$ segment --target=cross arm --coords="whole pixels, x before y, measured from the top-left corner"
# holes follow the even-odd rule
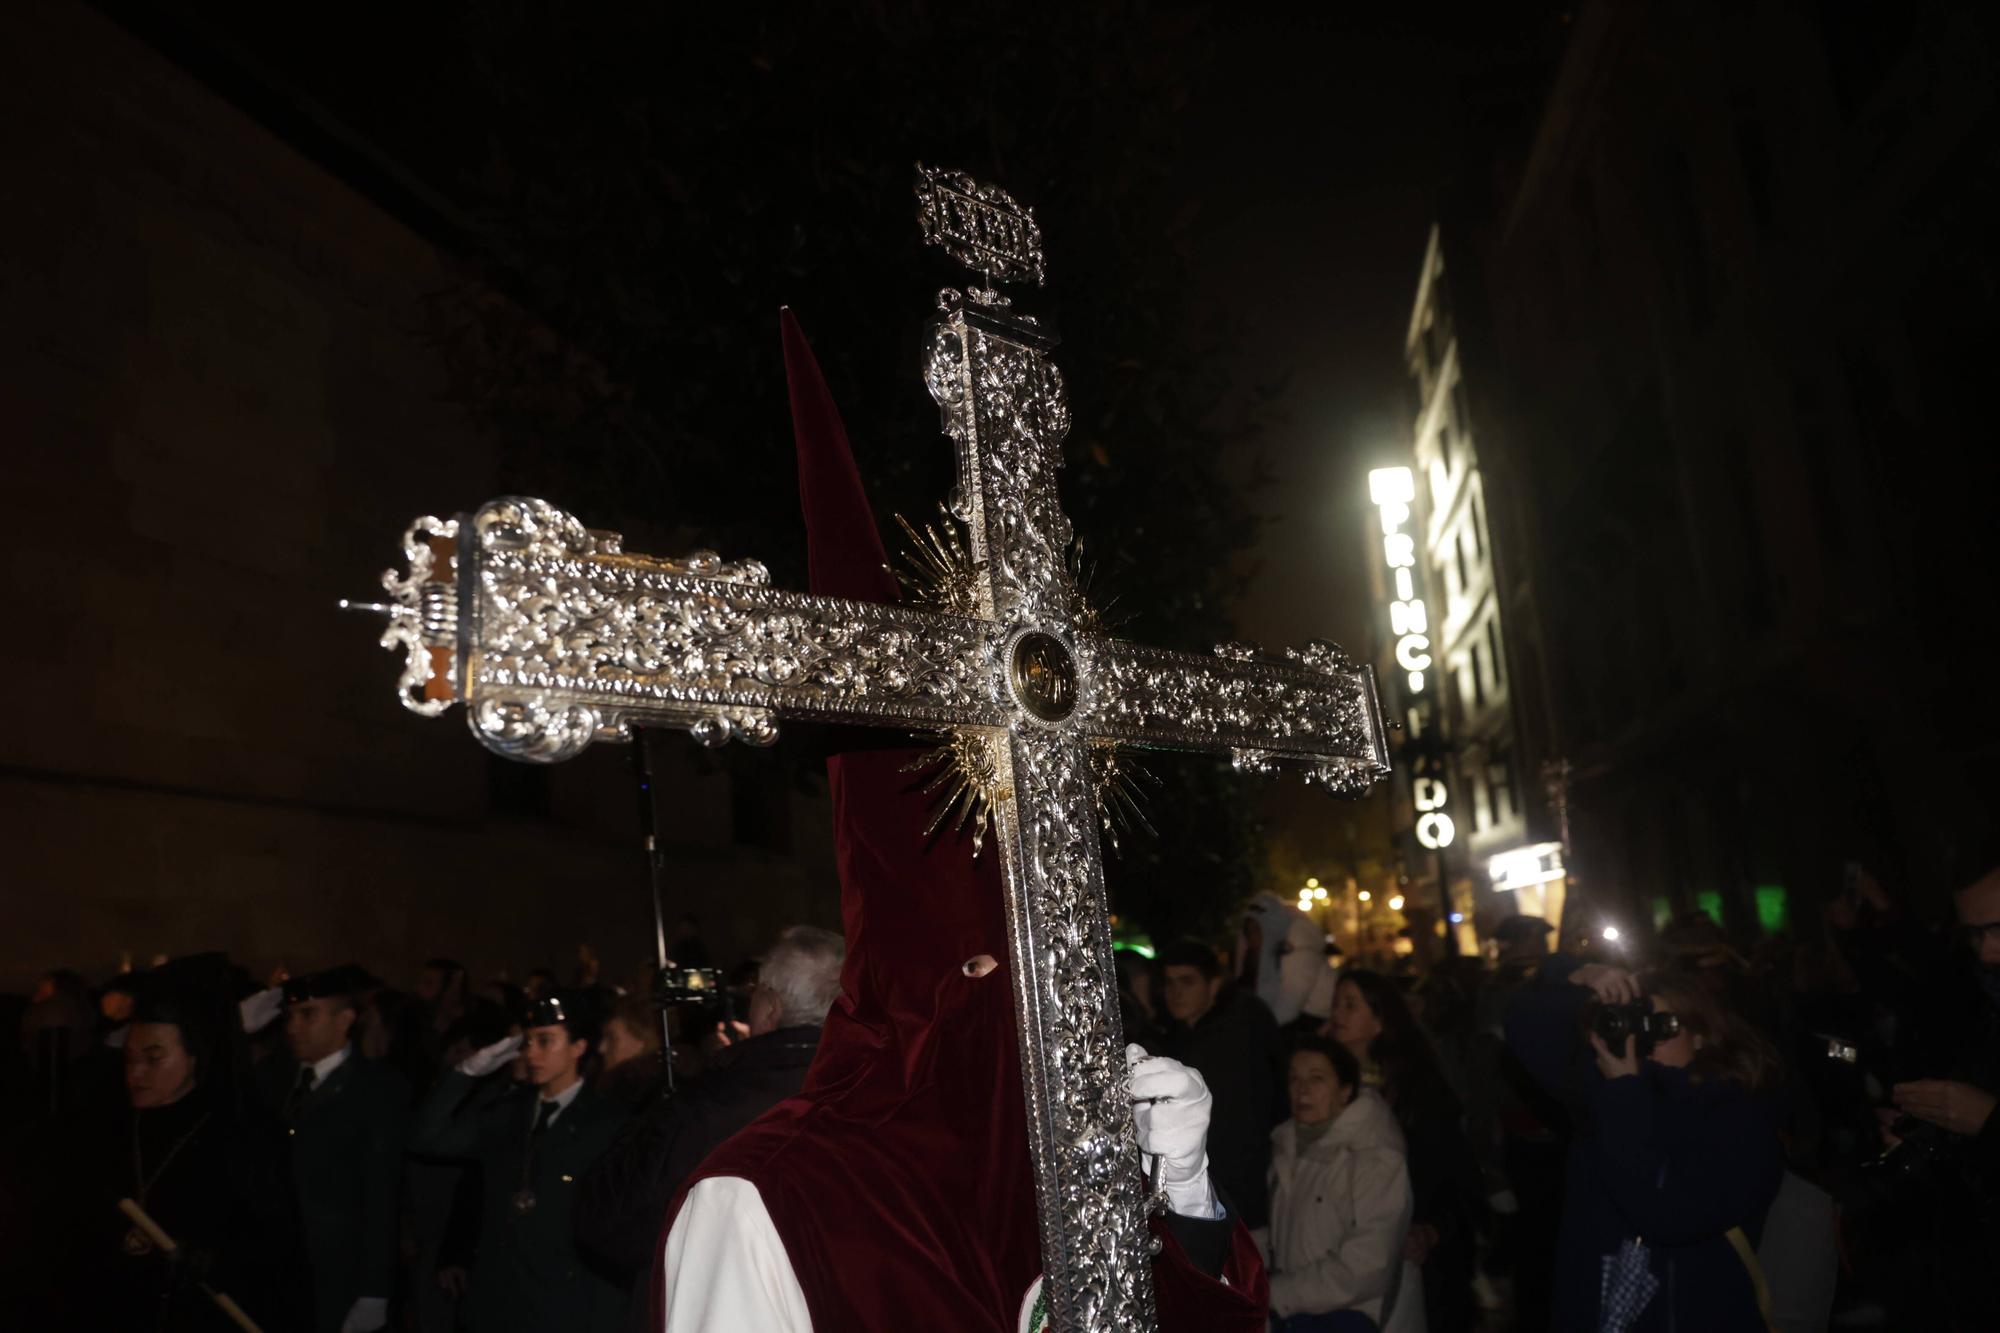
[[[382,581],[392,596],[383,644],[408,654],[399,692],[406,707],[429,716],[463,702],[472,731],[489,748],[511,759],[550,762],[571,758],[596,739],[625,739],[633,726],[684,727],[705,743],[772,741],[779,717],[923,728],[1004,724],[1004,713],[989,688],[991,627],[980,620],[914,608],[817,597],[775,589],[756,562],[728,564],[705,552],[676,561],[627,553],[617,535],[588,530],[573,517],[539,499],[499,498],[460,520],[419,519],[405,539],[409,573],[387,572]]]
[[[1246,645],[1223,644],[1209,656],[1153,648],[1103,636],[1081,636],[1077,652],[1088,663],[1081,675],[1090,682],[1079,725],[1086,732],[1136,746],[1230,754],[1237,767],[1263,773],[1281,765],[1303,767],[1307,778],[1343,794],[1356,794],[1390,772],[1387,741],[1371,668],[1352,661],[1334,645],[1316,642],[1273,659]]]

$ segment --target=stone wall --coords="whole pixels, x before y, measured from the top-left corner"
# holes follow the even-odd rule
[[[222,947],[258,971],[358,958],[404,984],[426,953],[458,953],[480,973],[565,962],[586,941],[622,974],[650,950],[651,930],[625,755],[605,750],[552,773],[545,814],[496,814],[488,759],[454,719],[425,723],[394,704],[394,660],[375,646],[373,624],[334,609],[339,596],[368,596],[412,515],[473,507],[494,489],[494,453],[448,400],[426,299],[460,279],[432,245],[95,11],[73,0],[37,0],[16,10],[0,64],[0,141],[10,190],[0,217],[0,409],[11,500],[3,543],[10,622],[3,680],[11,714],[0,736],[0,987],[20,987],[54,964],[101,976],[120,960]],[[680,886],[726,958],[788,920],[837,921],[822,802],[789,810],[794,854],[732,846],[728,776],[701,773],[686,747],[662,745],[662,812]]]

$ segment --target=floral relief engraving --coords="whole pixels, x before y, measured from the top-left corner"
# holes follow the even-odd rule
[[[770,744],[784,717],[944,733],[939,822],[991,821],[1003,862],[1017,1018],[1050,1313],[1057,1329],[1133,1333],[1154,1327],[1149,1206],[1132,1124],[1099,841],[1112,810],[1139,766],[1118,762],[1132,748],[1206,750],[1254,774],[1289,768],[1343,795],[1360,791],[1388,772],[1388,747],[1371,671],[1324,642],[1272,656],[1231,643],[1204,655],[1141,646],[1105,636],[1078,589],[1072,531],[1056,486],[1070,414],[1049,331],[995,290],[943,291],[925,343],[922,372],[957,460],[942,530],[924,529],[917,585],[935,588],[939,604],[877,605],[773,589],[764,566],[700,551],[676,560],[625,552],[622,541],[537,498],[503,497],[458,520],[419,519],[404,539],[408,575],[385,574],[390,624],[382,642],[407,656],[399,691],[406,706],[431,716],[457,701],[481,743],[515,760],[556,763],[638,727],[680,726],[704,744]],[[992,282],[1042,279],[1041,235],[1030,214],[1003,192],[958,174],[920,169],[917,198],[926,237]],[[457,541],[449,574],[440,574],[432,541]]]

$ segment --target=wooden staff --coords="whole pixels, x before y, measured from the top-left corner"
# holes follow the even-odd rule
[[[169,1234],[154,1221],[137,1202],[129,1198],[119,1200],[118,1207],[152,1242],[159,1251],[171,1258],[178,1252],[179,1247]],[[215,1289],[205,1282],[197,1282],[201,1289],[227,1317],[246,1333],[262,1333],[260,1327],[225,1293]]]

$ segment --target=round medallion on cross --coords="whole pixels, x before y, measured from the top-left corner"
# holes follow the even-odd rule
[[[1007,684],[1010,695],[1018,705],[1040,722],[1051,724],[1062,722],[1074,712],[1078,697],[1078,676],[1074,655],[1069,645],[1056,635],[1031,628],[1014,635],[1007,657]]]

